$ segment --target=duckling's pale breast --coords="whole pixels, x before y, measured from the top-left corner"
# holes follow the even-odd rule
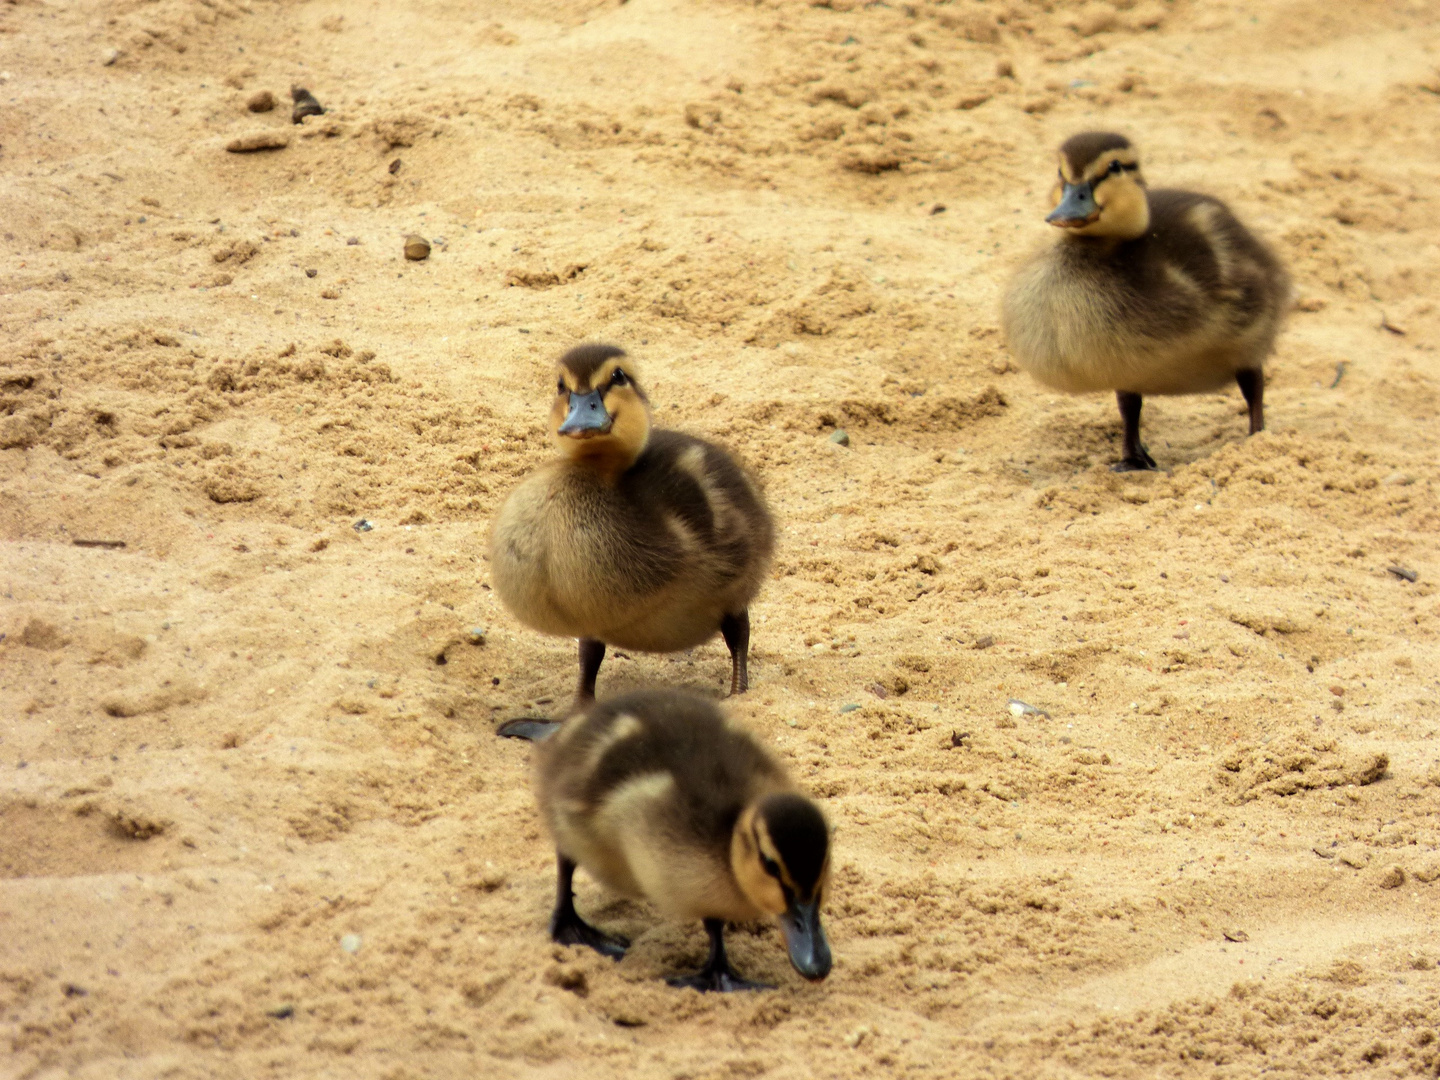
[[[711,459],[719,450],[674,432],[654,432],[651,445],[631,469],[614,483],[590,470],[564,462],[545,467],[519,486],[500,510],[491,535],[491,575],[498,597],[522,622],[541,631],[564,636],[591,637],[620,647],[651,651],[671,651],[697,645],[714,635],[724,614],[742,610],[760,587],[772,543],[768,514],[736,465]],[[711,474],[719,463],[735,474],[728,489]]]
[[[492,531],[491,578],[501,601],[523,622],[539,630],[558,635],[596,637],[638,598],[661,592],[674,574],[679,550],[660,522],[637,520],[634,508],[626,505],[618,490],[590,471],[561,464],[545,467],[522,483],[504,504]]]

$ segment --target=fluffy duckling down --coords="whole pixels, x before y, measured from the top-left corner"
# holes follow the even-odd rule
[[[508,610],[526,625],[543,632],[580,639],[577,709],[593,701],[596,677],[607,647],[666,653],[691,648],[721,632],[732,656],[731,693],[743,693],[748,687],[749,607],[767,573],[774,545],[773,523],[757,484],[723,449],[689,434],[652,427],[651,407],[631,358],[619,347],[587,344],[568,351],[558,363],[549,428],[561,456],[526,478],[501,507],[491,533],[490,566],[495,591]]]
[[[1264,365],[1274,345],[1290,295],[1289,277],[1277,257],[1216,198],[1188,191],[1147,187],[1136,148],[1122,135],[1092,131],[1072,137],[1061,145],[1048,222],[1063,233],[1054,244],[1037,254],[1015,275],[1003,299],[1003,323],[1008,345],[1018,364],[1046,386],[1070,393],[1115,390],[1124,426],[1123,456],[1115,471],[1157,468],[1139,438],[1142,396],[1209,392],[1235,381],[1249,406],[1250,434],[1264,429]]]
[[[733,971],[725,954],[725,921],[778,920],[792,967],[807,980],[823,980],[831,969],[831,952],[819,918],[830,877],[829,827],[817,806],[793,786],[781,765],[748,732],[730,722],[711,701],[685,692],[648,690],[593,704],[587,712],[574,715],[535,747],[534,776],[539,805],[557,850],[559,884],[549,932],[557,943],[586,945],[619,960],[629,943],[584,922],[573,905],[572,878],[578,865],[614,893],[648,901],[672,919],[701,919],[711,941],[707,962],[697,974],[670,978],[671,985],[718,991],[762,988]],[[536,727],[511,733],[527,737],[546,734]]]

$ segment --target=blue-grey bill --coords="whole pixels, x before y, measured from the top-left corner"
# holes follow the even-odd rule
[[[560,435],[571,435],[595,432],[600,433],[608,432],[611,425],[611,418],[605,408],[599,391],[593,391],[587,394],[571,393],[569,411],[565,420],[558,429]]]
[[[1094,199],[1092,185],[1088,183],[1073,184],[1064,183],[1061,201],[1045,219],[1048,223],[1056,224],[1079,223],[1086,222],[1098,213],[1099,208]]]
[[[819,897],[807,903],[794,902],[780,919],[780,925],[786,942],[789,958],[796,971],[808,980],[819,981],[827,977],[832,965],[832,954],[820,922],[819,911]]]

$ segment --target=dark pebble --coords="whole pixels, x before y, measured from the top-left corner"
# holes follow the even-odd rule
[[[292,123],[299,124],[305,117],[315,115],[322,115],[325,111],[316,98],[306,89],[296,86],[291,91],[293,104],[292,113]]]

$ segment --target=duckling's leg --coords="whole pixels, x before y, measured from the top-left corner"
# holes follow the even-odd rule
[[[1264,430],[1264,409],[1263,405],[1264,375],[1263,370],[1242,370],[1236,373],[1236,380],[1249,408],[1249,434],[1253,435]]]
[[[599,669],[606,653],[606,643],[595,639],[580,638],[578,649],[580,671],[575,704],[577,708],[584,708],[594,701],[596,681]]]
[[[1140,394],[1117,390],[1117,401],[1124,425],[1123,457],[1121,461],[1111,466],[1112,471],[1118,472],[1155,470],[1158,466],[1140,441],[1139,432],[1140,415],[1143,400]]]
[[[770,985],[748,980],[741,976],[729,965],[724,946],[724,920],[706,918],[703,923],[710,939],[710,948],[707,962],[701,970],[693,975],[671,977],[666,980],[669,985],[679,988],[692,988],[702,992],[727,992],[745,990],[774,989]]]
[[[723,637],[732,656],[732,680],[731,695],[744,694],[748,689],[748,651],[750,632],[750,622],[747,608],[738,614],[728,614],[722,617],[720,628]]]
[[[550,923],[550,933],[553,941],[567,945],[585,945],[616,960],[623,958],[629,945],[628,939],[607,934],[584,921],[575,910],[573,899],[573,876],[577,864],[562,854],[557,854],[558,874],[556,904]]]

